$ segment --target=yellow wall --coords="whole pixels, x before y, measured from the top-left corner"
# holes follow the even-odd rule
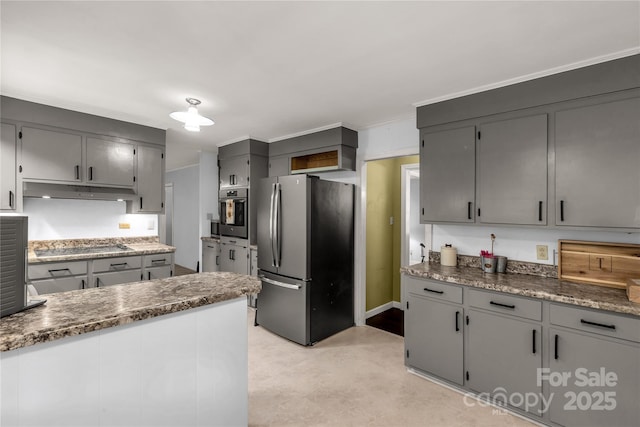
[[[366,242],[366,311],[370,310],[392,301],[400,301],[400,279],[401,229],[401,165],[419,162],[419,156],[407,156],[398,158],[370,161],[367,166]],[[394,225],[389,225],[389,219],[394,216]]]

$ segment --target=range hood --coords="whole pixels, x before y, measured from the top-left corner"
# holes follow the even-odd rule
[[[136,197],[135,192],[131,189],[104,187],[84,186],[80,185],[25,182],[23,184],[23,197],[41,198],[45,197],[64,199],[106,200],[132,200]]]

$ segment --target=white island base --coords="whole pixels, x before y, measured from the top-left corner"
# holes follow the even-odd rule
[[[0,426],[21,426],[246,426],[248,422],[248,364],[246,295],[234,299],[96,331],[0,353]]]

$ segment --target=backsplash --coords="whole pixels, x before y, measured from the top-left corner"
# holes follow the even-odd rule
[[[508,259],[507,262],[506,273],[517,274],[524,274],[550,278],[558,278],[557,267],[552,265],[513,260]],[[462,255],[458,254],[457,258],[458,266],[469,267],[476,267],[480,270],[480,257],[476,256]],[[429,251],[429,261],[431,262],[440,263],[440,252],[433,251]],[[494,274],[503,274],[501,273],[491,273]]]
[[[158,236],[158,214],[127,214],[125,202],[93,200],[78,200],[25,198],[23,213],[29,217],[28,230],[28,240],[76,239],[91,238],[115,237]],[[119,228],[119,224],[127,224],[129,228]]]

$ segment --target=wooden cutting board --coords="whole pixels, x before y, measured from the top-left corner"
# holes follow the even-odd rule
[[[597,242],[565,240],[559,240],[559,254],[558,275],[560,279],[575,282],[596,284],[602,286],[627,289],[627,280],[640,277],[640,245],[632,244]]]

